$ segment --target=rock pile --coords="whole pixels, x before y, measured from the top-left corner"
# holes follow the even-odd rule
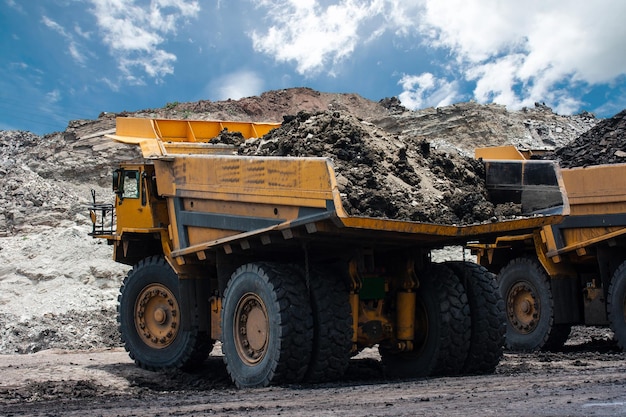
[[[102,136],[106,133],[113,133],[116,120],[110,116],[95,121],[72,121],[66,131],[51,134],[41,137],[28,132],[12,131],[0,132],[0,236],[4,236],[22,231],[28,232],[43,226],[55,227],[61,225],[65,221],[82,224],[87,222],[85,206],[89,201],[91,188],[97,189],[100,196],[110,197],[110,172],[117,161],[139,157],[137,147],[118,144]]]
[[[349,114],[337,111],[328,111],[315,114],[301,112],[294,116],[286,117],[281,127],[272,131],[260,139],[247,142],[240,147],[239,153],[245,155],[284,156],[302,157],[306,156],[327,157],[333,161],[345,210],[351,215],[446,224],[468,224],[486,221],[496,215],[494,205],[487,200],[487,191],[483,180],[484,172],[482,163],[462,155],[433,150],[428,142],[391,134],[367,122],[361,121]]]
[[[390,133],[427,141],[435,148],[461,152],[469,156],[473,156],[475,147],[510,145],[526,149],[551,149],[565,145],[595,125],[598,121],[592,114],[585,112],[576,115],[564,116],[556,114],[548,107],[538,103],[532,108],[524,108],[519,111],[509,111],[502,105],[492,104],[482,105],[471,101],[438,108],[429,108],[417,111],[410,111],[392,114],[380,119],[370,121]]]
[[[558,160],[561,166],[566,168],[605,164],[626,163],[626,109],[611,118],[602,121],[570,143],[555,150],[555,151],[544,156],[547,159],[554,159]]]

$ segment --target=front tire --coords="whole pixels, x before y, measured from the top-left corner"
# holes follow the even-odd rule
[[[184,326],[183,321],[188,310],[181,304],[178,276],[162,256],[152,256],[141,261],[129,272],[121,287],[118,299],[118,323],[122,341],[130,356],[138,366],[150,370],[159,370],[177,368],[188,369],[206,358],[212,348],[212,342],[206,332],[200,332],[196,326]]]
[[[263,263],[253,263],[244,265],[236,270],[231,277],[225,291],[221,318],[222,324],[222,347],[227,370],[237,387],[260,387],[274,384],[300,382],[304,377],[310,360],[313,334],[313,322],[307,289],[303,277],[297,268],[279,264]]]
[[[554,305],[549,278],[543,269],[536,261],[526,258],[519,258],[513,260],[502,269],[498,276],[498,283],[504,303],[507,322],[506,339],[507,348],[519,351],[534,351],[542,349],[556,350],[562,347],[569,334],[570,325],[554,325]]]
[[[613,276],[609,287],[607,305],[607,310],[610,326],[613,331],[618,344],[622,350],[626,350],[626,261],[620,265]]]

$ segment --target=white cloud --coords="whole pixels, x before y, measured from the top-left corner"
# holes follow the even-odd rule
[[[61,92],[57,89],[55,89],[45,94],[46,100],[49,104],[54,104],[60,101],[61,97]]]
[[[83,31],[81,27],[77,24],[74,27],[74,31],[81,37],[85,39],[90,39],[92,34],[92,32],[87,31]]]
[[[299,74],[310,75],[325,71],[332,75],[336,69],[336,64],[348,58],[359,48],[366,47],[367,41],[387,31],[423,47],[448,53],[445,58],[435,62],[429,71],[436,74],[436,65],[451,78],[448,83],[467,81],[477,84],[473,95],[479,101],[494,101],[515,109],[541,100],[558,109],[574,109],[581,105],[582,92],[565,91],[562,87],[582,87],[610,83],[626,72],[626,25],[622,24],[626,11],[626,2],[619,0],[600,0],[593,2],[586,0],[528,0],[523,2],[495,0],[250,0],[263,14],[266,28],[253,30],[250,35],[255,50],[271,56],[278,62],[293,62]],[[406,95],[421,94],[418,90],[406,90]]]
[[[428,107],[438,107],[452,104],[459,99],[458,87],[456,82],[449,82],[444,79],[438,79],[430,73],[424,73],[420,75],[404,75],[398,83],[402,85],[403,91],[399,96],[399,99],[404,106],[410,109],[416,109]]]
[[[381,0],[364,1],[354,0],[344,0],[338,3],[326,6],[315,0],[256,0],[257,8],[265,9],[267,19],[270,23],[267,30],[252,30],[251,36],[255,50],[272,56],[279,62],[295,61],[297,71],[301,74],[318,73],[326,67],[331,74],[333,65],[351,55],[360,40],[359,30],[367,19],[378,14],[382,4]]]
[[[16,10],[21,13],[24,13],[24,8],[23,10],[22,5],[18,4],[15,0],[7,0],[5,1],[8,6]]]
[[[480,101],[495,101],[515,109],[536,101],[544,101],[562,111],[572,111],[580,106],[580,99],[559,88],[563,84],[571,86],[608,83],[626,73],[626,54],[621,53],[626,47],[626,27],[623,23],[623,17],[626,13],[626,2],[618,0],[601,0],[594,2],[575,0],[565,3],[558,0],[531,0],[524,2],[503,2],[495,0],[452,0],[446,1],[426,0],[419,31],[427,38],[430,45],[449,49],[457,61],[459,69],[466,79],[476,81],[475,97]]]
[[[177,58],[174,53],[166,51],[162,46],[168,35],[176,34],[178,26],[185,23],[186,19],[194,18],[198,15],[200,8],[198,1],[172,0],[151,0],[148,6],[138,5],[135,0],[90,0],[93,6],[92,13],[96,18],[98,27],[104,43],[109,49],[112,56],[117,60],[124,79],[130,84],[144,84],[143,76],[144,74],[160,83],[163,77],[174,73],[174,63]]]
[[[210,96],[214,97],[215,100],[222,100],[231,99],[236,100],[245,97],[254,96],[260,94],[263,88],[263,80],[254,71],[242,70],[237,72],[226,75],[217,79],[210,83],[208,90]]]
[[[68,43],[68,51],[70,55],[78,64],[83,65],[86,63],[86,57],[81,53],[79,44],[76,41],[71,33],[65,30],[65,28],[53,20],[46,16],[42,16],[42,22],[45,26],[61,35]]]
[[[68,36],[64,28],[56,22],[46,16],[42,16],[42,22],[44,25],[60,34],[64,37],[68,37]]]
[[[120,90],[120,86],[118,82],[113,81],[106,77],[104,77],[98,80],[108,86],[112,91],[117,92]]]

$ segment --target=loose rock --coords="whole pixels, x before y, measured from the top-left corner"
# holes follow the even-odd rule
[[[558,160],[561,166],[566,168],[590,166],[594,165],[622,163],[626,163],[626,109],[611,118],[602,121],[570,143],[556,149],[557,150],[543,156],[547,159],[554,159]]]

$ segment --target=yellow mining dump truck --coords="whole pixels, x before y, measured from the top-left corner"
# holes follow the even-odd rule
[[[610,325],[621,348],[626,348],[626,164],[617,164],[565,169],[561,170],[570,206],[570,213],[562,222],[543,226],[527,234],[502,235],[492,241],[472,246],[478,257],[478,263],[498,274],[499,287],[506,305],[507,327],[507,345],[515,350],[559,349],[567,339],[572,325]],[[513,147],[478,149],[475,155],[485,160],[506,159],[526,159],[532,157],[532,151],[519,152]]]
[[[118,312],[119,329],[126,348],[139,366],[149,369],[188,368],[205,359],[216,341],[220,341],[228,373],[239,388],[303,381],[325,381],[341,378],[352,356],[364,348],[378,345],[388,374],[408,377],[492,372],[500,360],[504,343],[503,303],[491,273],[472,262],[433,263],[429,257],[432,249],[512,232],[527,233],[561,219],[567,208],[558,171],[552,162],[521,161],[488,163],[486,169],[490,185],[503,200],[518,203],[522,195],[532,202],[532,210],[551,209],[550,215],[528,215],[515,220],[467,226],[443,225],[350,216],[344,211],[332,163],[328,158],[239,156],[234,148],[210,143],[224,127],[248,137],[262,136],[272,125],[119,118],[113,139],[142,147],[143,161],[123,163],[113,174],[114,204],[95,203],[90,208],[94,225],[91,235],[108,240],[113,247],[115,261],[133,266],[120,289]],[[537,202],[549,195],[544,208]]]

